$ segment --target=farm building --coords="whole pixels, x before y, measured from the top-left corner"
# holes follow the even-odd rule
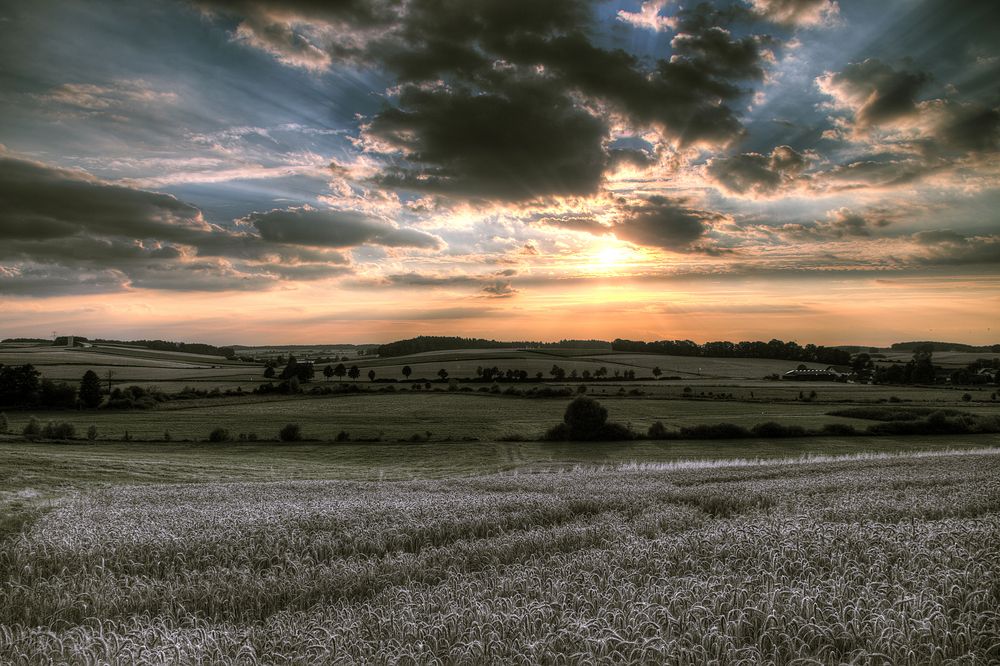
[[[788,371],[782,375],[782,380],[807,381],[845,381],[849,375],[842,373],[831,366],[824,369],[799,369]]]

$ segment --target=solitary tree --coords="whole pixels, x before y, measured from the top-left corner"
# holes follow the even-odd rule
[[[369,380],[373,382],[376,376],[374,369],[370,369],[367,376],[368,376]]]
[[[341,379],[345,376],[347,370],[343,363],[339,363],[334,369],[333,371],[336,376]]]
[[[409,379],[410,376],[412,372],[412,370],[409,365],[402,367],[402,373],[404,377],[404,378]]]
[[[662,371],[659,366],[657,366],[652,369],[652,372],[653,376],[658,378],[662,373]]]
[[[443,382],[447,379],[448,375],[449,374],[447,370],[443,368],[441,368],[437,373]]]
[[[351,379],[356,381],[360,374],[360,370],[356,365],[352,365],[348,372],[348,375]]]
[[[594,438],[602,426],[607,422],[608,412],[600,403],[592,398],[581,396],[573,400],[568,406],[564,415],[564,423],[569,427],[571,438],[584,440]]]
[[[88,408],[95,408],[99,406],[102,400],[102,390],[100,378],[93,370],[87,370],[83,376],[79,388],[79,397],[81,402]]]
[[[329,381],[333,377],[334,373],[334,369],[331,365],[327,364],[323,370],[323,374],[325,378]]]

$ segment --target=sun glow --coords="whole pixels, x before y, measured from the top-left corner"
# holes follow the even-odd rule
[[[617,273],[623,271],[640,258],[640,254],[628,245],[616,240],[609,240],[596,247],[591,255],[592,268],[604,274]]]

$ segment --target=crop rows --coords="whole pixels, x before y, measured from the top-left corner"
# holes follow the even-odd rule
[[[4,543],[0,559],[0,663],[297,663],[364,662],[441,663],[762,663],[990,663],[1000,659],[1000,457],[993,452],[774,465],[590,469],[432,481],[382,482],[315,481],[114,487],[70,495],[26,533]]]

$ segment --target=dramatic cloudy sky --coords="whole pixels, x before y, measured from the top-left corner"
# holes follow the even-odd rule
[[[612,3],[575,0],[215,0],[144,2],[35,0],[0,4],[0,332],[5,336],[45,336],[52,331],[119,338],[156,337],[225,343],[377,341],[434,333],[516,338],[602,337],[719,339],[792,338],[805,342],[882,344],[905,338],[1000,342],[1000,40],[1000,1],[721,0],[700,4],[666,0]]]

